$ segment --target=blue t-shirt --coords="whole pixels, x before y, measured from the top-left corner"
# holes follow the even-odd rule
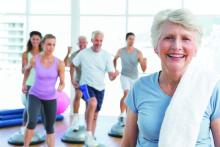
[[[165,113],[166,110],[172,98],[164,93],[160,87],[158,81],[159,76],[159,72],[143,77],[138,80],[134,85],[128,96],[125,101],[126,105],[132,111],[137,114],[138,118],[137,122],[139,133],[137,140],[137,147],[158,147],[158,143],[160,130]],[[220,82],[218,82],[214,90],[211,98],[203,117],[200,127],[200,132],[197,141],[196,147],[211,147],[212,143],[210,135],[210,122],[215,119],[220,117],[220,94],[219,96],[220,88]]]

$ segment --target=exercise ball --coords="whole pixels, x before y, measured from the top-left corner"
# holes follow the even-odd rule
[[[57,101],[57,109],[56,114],[60,114],[64,112],[66,110],[70,103],[70,99],[66,93],[62,91],[56,91]]]

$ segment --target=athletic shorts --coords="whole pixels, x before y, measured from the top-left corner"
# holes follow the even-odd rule
[[[132,79],[129,77],[122,75],[120,76],[121,86],[123,91],[128,90],[130,90],[135,82],[136,80],[137,79]]]
[[[101,109],[104,97],[104,94],[105,90],[100,91],[90,86],[87,86],[88,90],[88,91],[90,98],[93,97],[95,97],[97,101],[96,113],[97,111],[98,113]]]

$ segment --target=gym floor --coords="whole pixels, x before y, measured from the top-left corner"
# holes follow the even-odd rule
[[[100,116],[98,119],[98,123],[96,133],[95,135],[99,143],[105,144],[106,146],[107,147],[118,147],[120,146],[121,138],[116,138],[108,136],[108,132],[113,124],[116,123],[117,119],[117,117],[107,116]],[[56,122],[55,126],[56,136],[56,147],[83,147],[83,144],[71,144],[63,143],[61,140],[61,138],[64,133],[71,123],[72,118],[73,117],[66,114],[63,116],[65,117],[64,120]],[[0,139],[1,147],[16,147],[18,146],[9,145],[7,142],[8,139],[10,135],[12,135],[14,132],[19,131],[20,127],[10,127],[8,128],[4,128],[0,129]],[[42,124],[39,124],[36,129],[37,130],[42,133],[44,132],[44,128]],[[46,145],[44,142],[43,144],[35,145],[32,146],[34,147],[46,147]],[[83,116],[82,115],[80,119],[83,120]]]

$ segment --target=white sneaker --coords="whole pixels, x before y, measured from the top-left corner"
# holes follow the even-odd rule
[[[80,123],[79,122],[79,118],[78,117],[74,117],[72,122],[71,127],[73,130],[74,131],[78,131],[79,129]]]
[[[26,127],[25,129],[25,126],[22,126],[20,129],[20,133],[24,135],[25,131]]]
[[[90,135],[87,134],[85,140],[85,146],[88,147],[98,147],[99,144],[98,143],[95,139],[94,136]]]
[[[126,117],[122,116],[119,116],[118,119],[118,123],[122,124],[120,125],[123,126],[124,126],[126,121]]]

